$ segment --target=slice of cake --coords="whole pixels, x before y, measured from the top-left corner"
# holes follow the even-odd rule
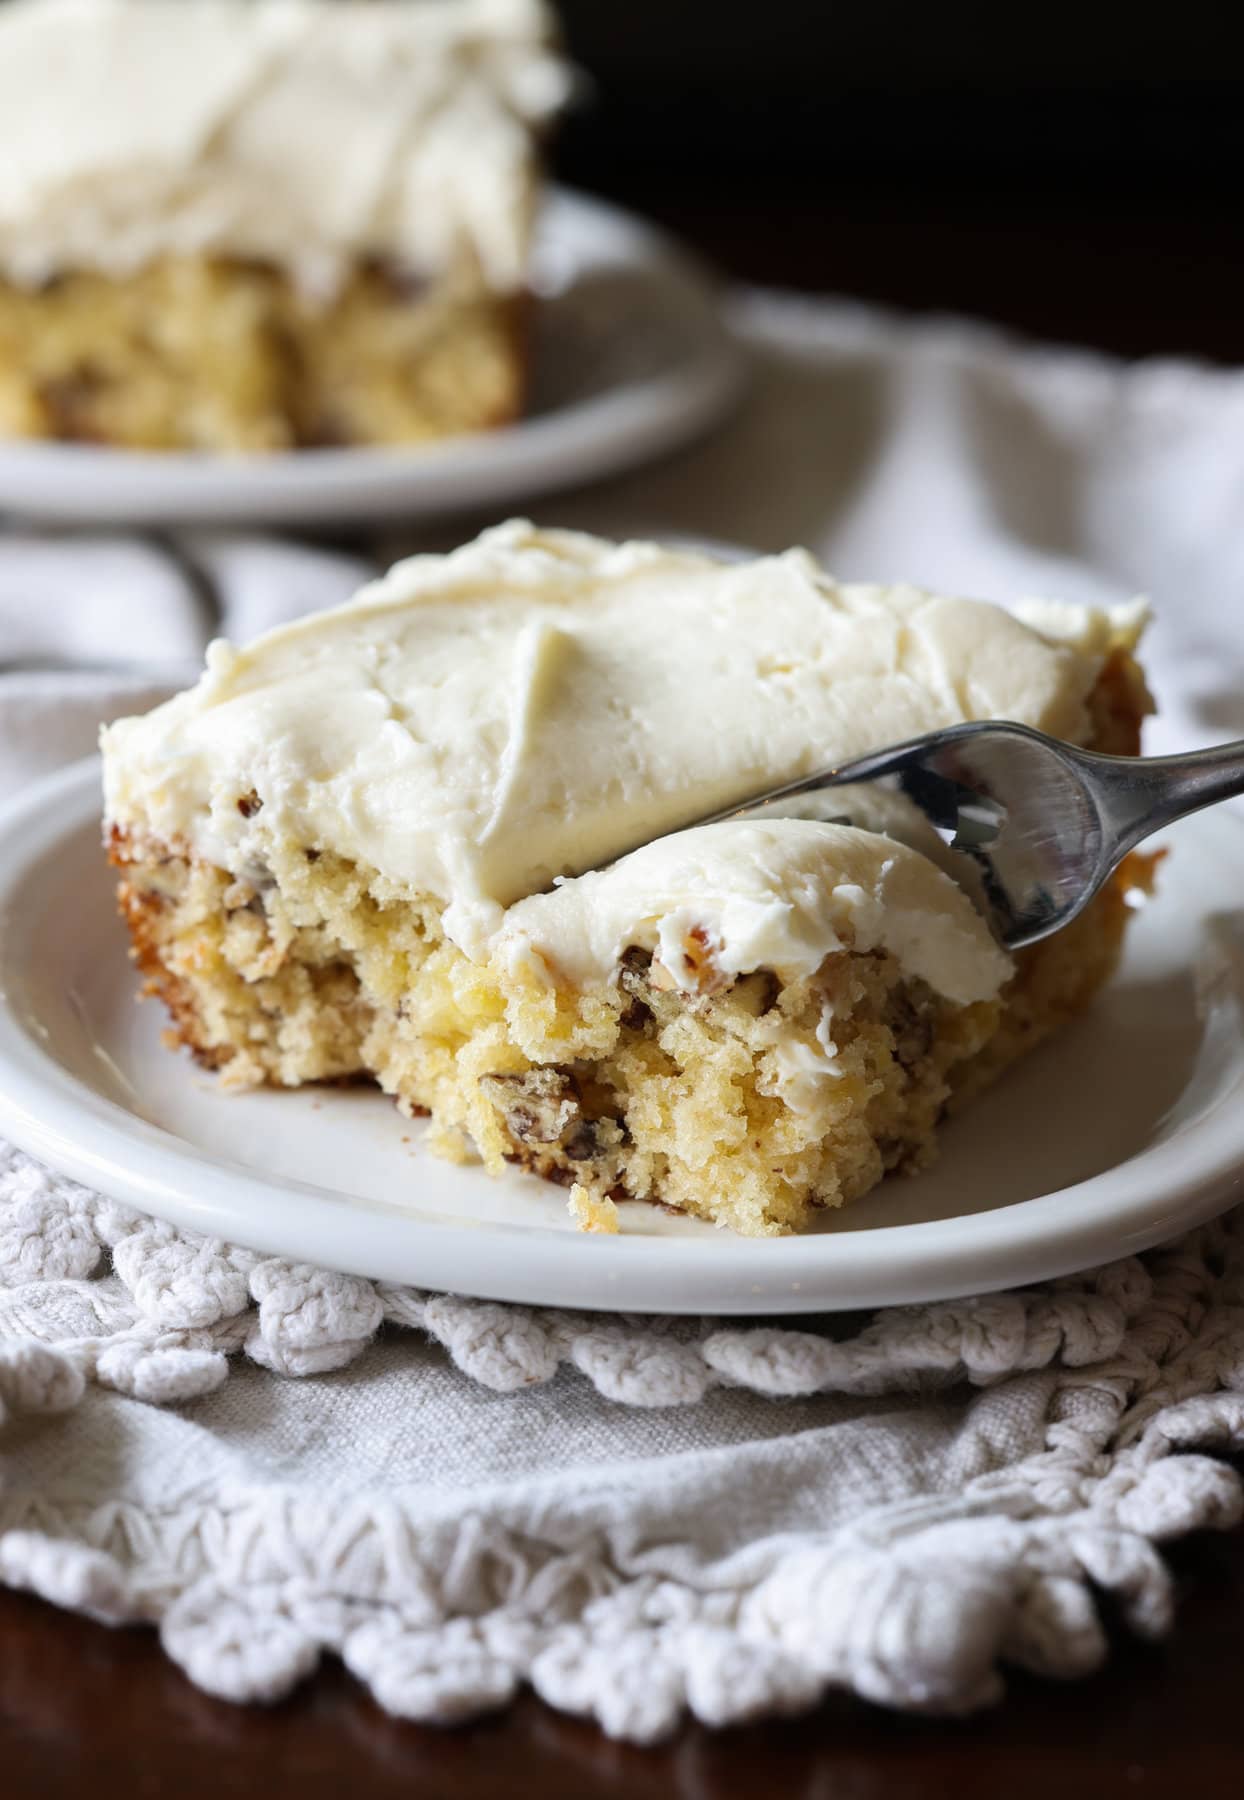
[[[791,818],[680,829],[708,812],[865,751],[968,718],[1007,717],[1116,753],[1135,752],[1147,695],[1132,652],[1140,617],[1044,608],[1039,632],[997,608],[902,587],[838,586],[802,551],[743,564],[511,523],[446,557],[413,557],[343,607],[281,628],[242,650],[215,644],[199,685],[146,716],[114,724],[103,736],[108,837],[139,965],[172,1014],[174,1038],[232,1082],[283,1085],[368,1075],[410,1111],[431,1113],[434,1148],[522,1166],[568,1186],[581,1223],[608,1230],[618,1199],[647,1198],[757,1235],[789,1230],[868,1189],[888,1170],[925,1164],[942,1111],[1084,1006],[1116,961],[1127,911],[1118,882],[1069,929],[1010,962],[967,897],[931,858],[878,832]]]
[[[552,50],[549,16],[539,0],[11,0],[0,9],[0,435],[87,441],[134,448],[248,451],[332,444],[407,444],[500,424],[516,416],[522,402],[524,289],[538,180],[538,134],[567,94],[567,72]]]

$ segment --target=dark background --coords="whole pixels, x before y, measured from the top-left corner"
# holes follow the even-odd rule
[[[977,312],[1041,335],[1091,342],[1129,354],[1181,350],[1244,363],[1244,60],[1239,47],[1244,6],[1224,3],[989,5],[880,0],[749,0],[560,0],[570,52],[590,76],[589,90],[563,129],[556,161],[563,179],[615,197],[670,222],[733,271],[760,281],[856,294],[902,306]]]

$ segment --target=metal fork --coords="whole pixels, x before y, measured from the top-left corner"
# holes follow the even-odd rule
[[[1002,720],[955,726],[866,756],[765,793],[693,823],[797,815],[876,824],[921,848],[947,846],[983,908],[999,941],[1012,950],[1036,942],[1067,925],[1095,896],[1127,853],[1160,828],[1218,801],[1244,794],[1244,740],[1182,755],[1152,758],[1110,756],[1074,747],[1028,727]]]

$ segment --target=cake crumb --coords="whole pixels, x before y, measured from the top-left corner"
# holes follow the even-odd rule
[[[616,1204],[606,1196],[594,1195],[581,1184],[575,1183],[571,1188],[567,1204],[568,1210],[582,1232],[611,1235],[619,1233],[618,1210]]]

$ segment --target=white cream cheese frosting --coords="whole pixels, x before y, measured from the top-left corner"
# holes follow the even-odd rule
[[[124,275],[163,255],[210,253],[259,258],[285,268],[307,289],[329,291],[358,257],[382,257],[419,274],[439,274],[467,259],[501,292],[522,285],[537,179],[532,131],[567,98],[568,72],[551,48],[550,15],[539,0],[147,0],[13,0],[0,7],[0,275],[31,286],[70,268]]]
[[[1012,966],[965,894],[924,856],[902,844],[853,827],[784,818],[759,822],[725,822],[673,834],[637,850],[607,869],[592,872],[511,906],[496,944],[505,959],[535,960],[550,975],[579,985],[608,982],[627,946],[650,950],[675,986],[692,993],[719,979],[768,968],[787,981],[813,975],[828,955],[839,950],[890,951],[906,970],[958,1005],[994,997]],[[832,1062],[832,1043],[822,1041],[826,1062]]]
[[[217,642],[199,684],[144,717],[122,720],[103,734],[107,819],[177,844],[252,879],[282,846],[327,849],[379,872],[395,892],[430,894],[444,903],[449,934],[472,955],[484,954],[506,906],[764,789],[896,741],[968,718],[1011,717],[1075,741],[1088,730],[1086,703],[1104,654],[1050,641],[994,607],[903,586],[838,585],[802,550],[737,564],[644,543],[615,544],[582,534],[538,530],[520,520],[494,529],[448,556],[414,556],[341,607],[274,630],[241,650]]]

